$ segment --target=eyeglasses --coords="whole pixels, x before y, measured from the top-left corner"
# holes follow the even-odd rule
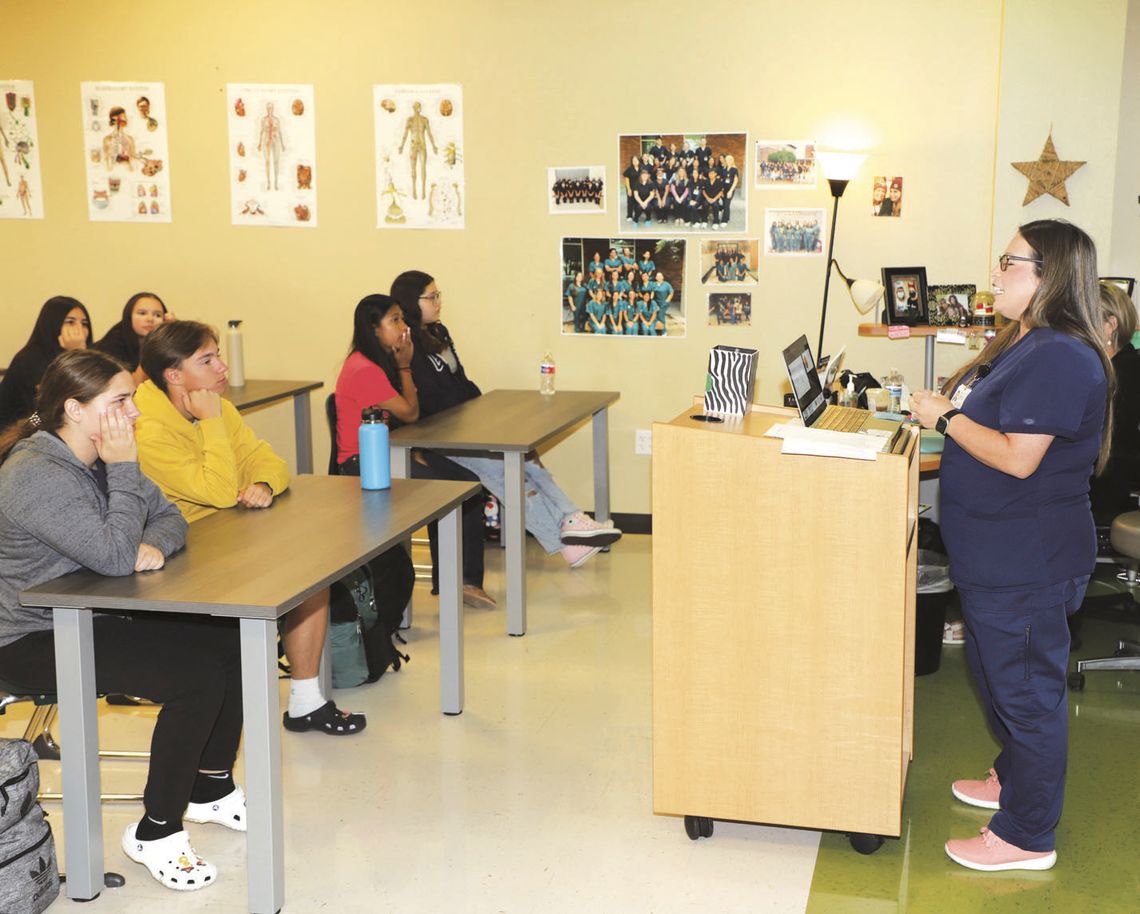
[[[434,302],[440,301],[442,296],[442,292],[437,290],[437,291],[429,295],[424,295],[419,297],[420,301],[426,300]]]
[[[1002,273],[1007,270],[1011,261],[1019,261],[1030,262],[1039,264],[1043,264],[1043,260],[1039,258],[1034,258],[1008,254],[1004,253],[998,258],[998,264]]]

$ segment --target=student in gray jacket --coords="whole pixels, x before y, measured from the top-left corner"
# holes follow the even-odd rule
[[[134,382],[123,364],[96,350],[76,350],[59,355],[46,370],[38,391],[35,414],[0,433],[0,668],[5,678],[33,689],[55,689],[52,618],[49,610],[19,606],[20,591],[81,568],[116,577],[160,570],[168,556],[185,545],[187,525],[180,513],[139,470],[134,435]],[[200,889],[214,882],[218,870],[195,854],[181,820],[216,823],[245,831],[245,798],[231,778],[242,726],[239,642],[234,622],[161,614],[95,614],[94,623],[96,689],[141,696],[164,704],[155,724],[142,819],[125,829],[123,850],[164,885],[180,891]]]

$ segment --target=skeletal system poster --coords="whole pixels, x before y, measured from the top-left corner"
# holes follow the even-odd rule
[[[462,86],[436,85],[373,85],[376,153],[378,228],[421,228],[460,229],[464,227],[465,202]]]
[[[89,219],[95,221],[171,222],[170,169],[163,83],[82,82],[81,95]]]
[[[4,101],[0,108],[0,218],[22,219],[43,218],[43,199],[39,160],[39,149],[36,122],[36,107],[32,82],[21,80],[0,81],[0,97]]]
[[[313,227],[317,226],[317,173],[315,159],[314,89],[311,85],[227,84],[227,92],[232,224],[278,226]]]

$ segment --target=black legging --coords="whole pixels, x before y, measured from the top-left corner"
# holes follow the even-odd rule
[[[161,821],[179,820],[185,811],[198,771],[230,771],[233,767],[242,731],[242,705],[240,648],[237,620],[161,613],[141,613],[130,616],[96,616],[93,622],[96,690],[102,693],[124,693],[161,703],[151,742],[151,758],[143,800],[148,815]],[[45,630],[29,634],[0,648],[0,667],[5,678],[29,689],[55,692],[55,656],[53,631]]]
[[[484,577],[484,499],[481,492],[463,502],[462,511],[463,562],[463,583],[482,588]],[[412,478],[472,482],[479,482],[479,476],[442,455],[430,450],[415,450],[410,461]],[[438,524],[432,521],[428,526],[430,552],[432,563],[432,593],[438,592]],[[338,466],[342,475],[359,476],[359,456],[355,455]],[[426,463],[420,463],[416,456],[421,456]]]

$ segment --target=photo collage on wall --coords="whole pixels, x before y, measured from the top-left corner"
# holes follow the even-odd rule
[[[578,335],[671,338],[684,338],[686,329],[684,290],[686,240],[676,238],[654,239],[628,236],[620,238],[563,238],[561,242],[562,295],[560,312],[563,335]]]
[[[32,81],[22,80],[0,80],[0,96],[3,100],[0,110],[0,219],[42,219],[44,214],[40,159],[36,114],[37,109]]]
[[[317,179],[315,155],[314,91],[311,85],[227,84],[227,107],[232,224],[239,225],[317,227]]]
[[[164,88],[163,83],[82,82],[81,97],[88,212],[90,221],[167,223],[171,221],[170,168]]]
[[[373,85],[373,105],[376,157],[377,226],[383,229],[412,229],[416,228],[463,229],[465,196],[462,86],[453,84],[433,85]]]

